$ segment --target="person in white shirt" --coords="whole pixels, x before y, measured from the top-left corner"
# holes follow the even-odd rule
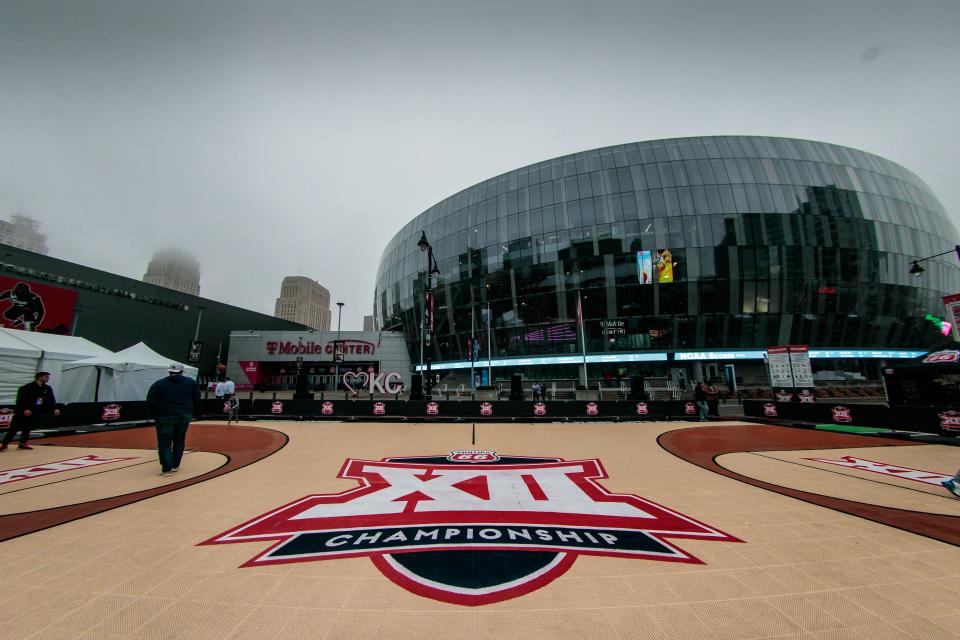
[[[224,382],[217,382],[215,388],[215,396],[217,400],[223,399],[224,393]]]
[[[227,377],[223,383],[223,396],[228,399],[235,394],[235,385],[233,381],[228,377]]]

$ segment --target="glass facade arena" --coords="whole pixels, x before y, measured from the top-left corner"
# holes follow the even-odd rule
[[[482,359],[487,359],[487,339],[481,311],[489,307],[492,318],[491,355],[496,362],[553,362],[574,379],[581,349],[576,311],[580,300],[587,353],[591,361],[637,363],[647,354],[665,354],[668,361],[691,360],[675,354],[695,351],[754,350],[780,344],[804,344],[830,350],[924,349],[943,340],[924,315],[944,315],[940,296],[960,291],[960,271],[955,253],[926,262],[920,278],[909,275],[912,260],[954,249],[960,236],[928,186],[909,170],[876,155],[832,144],[787,138],[721,136],[672,139],[626,144],[573,154],[517,169],[462,190],[423,212],[400,230],[384,250],[378,269],[374,308],[379,328],[405,332],[412,362],[420,362],[420,328],[427,259],[416,243],[425,231],[441,273],[435,277],[435,335],[430,348],[434,363],[470,361],[471,306]]]

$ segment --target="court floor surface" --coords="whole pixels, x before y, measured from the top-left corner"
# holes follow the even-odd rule
[[[0,452],[0,639],[26,639],[457,638],[472,639],[601,638],[960,639],[960,501],[938,484],[960,468],[960,447],[747,423],[425,423],[247,422],[239,426],[202,421],[191,425],[180,471],[161,477],[152,427],[38,439],[32,449]]]

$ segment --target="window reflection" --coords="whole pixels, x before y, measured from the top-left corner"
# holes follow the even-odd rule
[[[498,326],[507,333],[497,336],[497,351],[516,353],[562,353],[570,344],[526,335],[547,336],[551,327],[575,323],[577,289],[589,299],[589,321],[613,317],[629,319],[633,336],[610,347],[597,326],[590,328],[594,348],[690,348],[758,346],[789,336],[790,341],[838,347],[919,347],[928,340],[911,322],[919,310],[937,310],[941,294],[960,290],[960,271],[953,263],[931,263],[923,281],[908,277],[909,260],[950,249],[959,237],[941,204],[914,175],[890,162],[863,152],[814,142],[776,138],[725,137],[682,139],[637,143],[574,154],[512,171],[448,197],[403,227],[386,247],[376,276],[375,311],[383,328],[403,328],[418,359],[417,306],[422,292],[423,260],[414,242],[422,230],[431,238],[442,273],[436,289],[458,307],[474,302],[495,306]],[[643,286],[636,281],[636,252],[670,249],[677,264],[674,283]],[[468,330],[459,315],[440,321],[437,360],[456,358]]]

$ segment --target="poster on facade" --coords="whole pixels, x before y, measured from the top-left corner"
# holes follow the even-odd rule
[[[653,274],[652,251],[636,251],[636,261],[638,282],[645,285],[652,284]]]
[[[189,345],[188,350],[187,359],[186,357],[187,362],[193,364],[201,362],[203,342],[199,340],[192,340]]]
[[[960,293],[942,297],[947,313],[947,317],[952,326],[953,339],[960,342],[960,332],[957,325],[960,314]]]
[[[790,358],[790,364],[795,388],[812,388],[814,385],[810,363],[809,350],[806,345],[789,345],[788,350]]]
[[[653,257],[653,261],[656,269],[658,283],[672,283],[674,280],[674,265],[672,253],[669,249],[663,249],[656,252]]]
[[[0,276],[0,326],[14,329],[62,334],[67,335],[71,333],[73,319],[78,293],[72,290],[38,283],[23,279]]]
[[[794,382],[788,349],[786,346],[767,347],[769,373],[772,388],[777,389],[789,389],[795,387]]]

